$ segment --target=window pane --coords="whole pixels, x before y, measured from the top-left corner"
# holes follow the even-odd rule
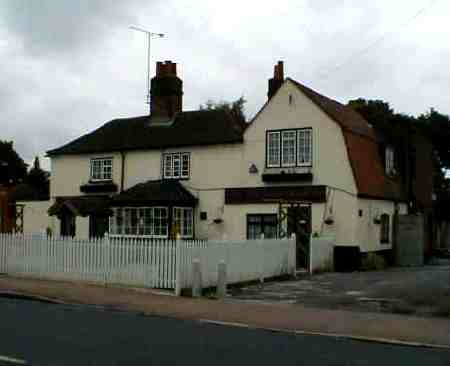
[[[296,131],[282,131],[282,166],[294,166],[296,157]]]
[[[167,178],[172,178],[173,174],[172,169],[172,156],[169,154],[165,155],[164,156],[164,177]]]
[[[277,223],[278,219],[276,214],[260,214],[256,215],[247,215],[247,226],[248,230],[247,235],[248,239],[260,239],[263,232],[265,238],[276,238],[277,236],[278,228]]]
[[[91,179],[96,180],[108,180],[112,179],[112,159],[108,158],[104,159],[92,159],[91,162]]]
[[[310,165],[312,162],[312,130],[308,129],[303,130],[298,130],[298,161],[299,165]]]
[[[190,159],[190,154],[183,154],[182,157],[182,177],[185,178],[189,177]]]
[[[173,176],[174,178],[178,178],[181,177],[181,165],[180,156],[179,154],[175,154],[172,156],[173,164]]]
[[[280,162],[280,133],[278,132],[269,132],[268,135],[267,149],[266,147],[268,160],[267,162],[269,167],[272,166],[279,166]]]

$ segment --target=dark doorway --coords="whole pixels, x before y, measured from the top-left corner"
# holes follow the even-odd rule
[[[89,226],[89,236],[92,238],[102,238],[109,230],[109,218],[110,217],[106,216],[90,215]]]
[[[293,202],[291,203],[285,203],[280,206],[280,237],[286,236],[289,237],[293,234],[296,234],[297,256],[297,268],[308,268],[309,262],[309,253],[311,229],[311,205],[306,203],[297,203]],[[282,233],[281,227],[283,222],[286,222],[286,232]]]
[[[70,212],[66,211],[61,215],[60,220],[60,235],[65,237],[67,236],[74,237],[76,233],[76,217]]]

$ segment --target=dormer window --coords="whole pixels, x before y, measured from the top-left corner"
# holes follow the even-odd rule
[[[188,179],[190,175],[190,153],[168,153],[163,155],[163,177],[166,179]]]
[[[110,157],[106,158],[97,158],[91,159],[90,166],[90,177],[92,181],[108,181],[112,180],[112,163],[113,159]]]
[[[385,165],[386,173],[389,175],[395,175],[396,172],[395,167],[395,158],[394,149],[392,146],[388,146],[386,147],[385,156]]]
[[[268,168],[279,167],[296,167],[312,166],[312,128],[303,128],[301,129],[293,129],[283,130],[267,131],[266,144],[266,165]]]

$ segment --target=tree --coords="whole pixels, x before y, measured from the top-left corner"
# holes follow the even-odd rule
[[[0,140],[0,184],[9,185],[14,185],[24,180],[26,176],[27,172],[27,165],[14,149],[13,146],[13,142],[3,141]]]
[[[422,131],[431,138],[433,145],[438,157],[440,166],[443,169],[450,169],[450,120],[449,116],[440,113],[432,108],[430,111],[419,116],[417,120],[417,124]]]
[[[45,193],[48,191],[49,183],[48,184],[49,178],[49,173],[45,171],[40,168],[40,162],[38,157],[35,157],[33,166],[28,173],[26,180],[27,183],[32,186],[36,189],[41,193]]]
[[[232,102],[228,102],[224,101],[216,102],[212,100],[208,100],[204,105],[199,106],[200,110],[224,110],[230,112],[236,120],[242,124],[246,124],[246,118],[244,108],[246,101],[242,95],[240,98]]]

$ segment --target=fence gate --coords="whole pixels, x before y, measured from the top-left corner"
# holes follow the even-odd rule
[[[293,234],[296,234],[297,262],[297,268],[308,268],[309,264],[310,237],[311,231],[311,204],[306,202],[291,202],[293,201],[283,202],[279,201],[279,217],[278,221],[279,233],[279,238],[284,238],[289,237]]]

